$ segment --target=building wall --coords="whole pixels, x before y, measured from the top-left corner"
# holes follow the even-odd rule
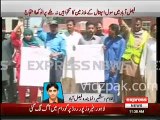
[[[76,22],[85,21],[89,21],[95,23],[101,21],[102,21],[103,18],[101,17],[66,17],[64,18],[66,23],[66,21],[72,19]]]
[[[154,17],[141,17],[142,21],[142,24],[143,28],[147,29],[149,31],[151,26],[156,23],[156,18]],[[124,18],[124,20],[129,27],[133,27],[133,26],[135,22],[136,18],[135,17],[133,18]],[[105,24],[107,24],[108,21],[104,19],[106,19],[107,18],[103,18],[103,25],[104,29],[108,29]],[[116,17],[115,19],[117,19]]]
[[[2,29],[6,31],[4,32],[11,32],[16,26],[19,20],[24,20],[24,26],[25,28],[29,27],[29,19],[25,19],[22,17],[17,18],[19,17],[3,17],[2,20],[3,21],[2,24]]]
[[[2,30],[3,29],[7,32],[11,32],[15,26],[17,20],[18,23],[18,18],[16,17],[4,17],[3,16],[2,21],[4,21],[4,22],[2,26],[3,26]]]
[[[142,20],[142,27],[147,30],[150,31],[151,26],[156,23],[156,18],[154,17],[143,17],[141,18]],[[132,23],[135,23],[136,18],[134,18],[133,20],[132,18]]]

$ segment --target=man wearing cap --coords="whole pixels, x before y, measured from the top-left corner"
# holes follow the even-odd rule
[[[53,20],[48,23],[49,24],[50,32],[46,32],[42,30],[44,29],[40,29],[37,31],[38,37],[44,41],[45,48],[48,48],[51,52],[50,57],[51,61],[50,74],[50,82],[59,82],[61,78],[62,74],[63,65],[63,61],[66,54],[66,45],[65,40],[59,32],[58,34],[58,22],[55,20]]]

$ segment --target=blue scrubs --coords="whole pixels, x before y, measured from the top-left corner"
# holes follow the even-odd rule
[[[49,32],[47,33],[45,32],[41,29],[40,28],[37,32],[38,37],[44,41],[44,44],[46,48],[49,48],[52,53],[54,52],[56,53],[60,53],[60,56],[57,58],[52,58],[50,72],[50,82],[60,82],[62,74],[63,62],[64,58],[66,54],[66,41],[59,33],[55,34]],[[59,66],[61,67],[56,67]]]
[[[119,85],[120,81],[119,82],[120,78],[120,74],[119,74],[121,62],[121,58],[125,50],[126,42],[121,36],[117,36],[116,38],[113,38],[109,36],[105,39],[104,44],[106,47],[104,54],[105,58],[105,80],[107,84],[106,89],[107,89],[106,92],[110,93],[108,94],[113,94],[114,96],[114,102],[118,102],[119,101],[118,94],[117,96],[118,91],[120,88],[120,83]],[[110,73],[112,67],[114,67],[116,71],[116,72],[113,76],[111,73],[111,71]]]

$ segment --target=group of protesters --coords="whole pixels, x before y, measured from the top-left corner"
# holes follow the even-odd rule
[[[86,31],[83,35],[75,30],[75,26],[76,24],[74,20],[70,20],[66,21],[66,25],[67,29],[65,32],[59,32],[58,25],[58,21],[54,20],[45,23],[49,30],[50,31],[46,31],[43,27],[36,31],[36,37],[32,30],[28,28],[24,30],[24,23],[20,20],[17,25],[11,33],[9,39],[3,40],[2,49],[2,61],[9,61],[7,69],[2,71],[2,78],[4,84],[4,81],[8,81],[7,85],[3,85],[4,102],[8,95],[8,102],[17,102],[17,99],[15,97],[17,93],[13,91],[15,88],[18,92],[18,103],[26,103],[26,92],[28,88],[30,91],[30,103],[37,102],[38,90],[42,88],[35,86],[22,86],[19,84],[20,80],[21,52],[21,47],[40,47],[42,46],[51,50],[50,59],[54,64],[50,68],[50,82],[61,82],[63,89],[63,93],[98,93],[97,91],[93,91],[89,92],[87,88],[85,91],[83,91],[80,84],[76,83],[74,71],[74,66],[71,71],[67,70],[67,64],[70,58],[74,58],[74,53],[76,45],[85,45],[102,44],[104,53],[104,59],[106,68],[104,72],[105,78],[104,82],[111,85],[107,87],[105,92],[100,90],[100,93],[113,94],[114,96],[114,102],[124,102],[126,96],[148,96],[149,102],[154,103],[156,102],[156,85],[152,85],[155,87],[146,87],[152,84],[156,84],[156,69],[152,66],[156,66],[156,24],[152,24],[150,32],[147,31],[142,28],[142,22],[141,18],[136,18],[132,28],[128,27],[128,26],[122,18],[118,18],[119,25],[114,23],[109,26],[108,33],[104,33],[103,29],[103,25],[101,22],[93,23],[89,21],[86,24]],[[16,68],[17,87],[13,85],[14,83],[14,68]],[[64,67],[62,69],[55,67],[56,64]],[[118,90],[115,83],[119,84],[121,88]],[[126,84],[124,89],[122,86]],[[69,65],[74,65],[74,62]],[[120,66],[116,65],[120,63]],[[109,89],[110,86],[113,89]],[[6,90],[8,91],[6,95]]]

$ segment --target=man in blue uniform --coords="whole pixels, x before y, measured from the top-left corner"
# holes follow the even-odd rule
[[[63,62],[64,58],[66,54],[66,42],[65,40],[59,32],[58,34],[58,22],[55,20],[48,22],[50,28],[50,32],[44,32],[41,28],[37,33],[39,38],[43,40],[44,42],[45,47],[49,49],[51,52],[50,56],[52,64],[50,70],[50,82],[59,82],[62,76]]]

